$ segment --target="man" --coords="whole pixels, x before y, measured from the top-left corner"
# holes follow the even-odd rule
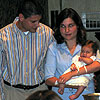
[[[47,50],[48,47],[50,43],[54,40],[52,35],[53,33],[52,29],[45,25],[39,22],[42,16],[42,14],[39,8],[40,8],[40,5],[38,5],[35,3],[28,1],[25,1],[20,9],[19,17],[16,18],[13,23],[10,24],[6,26],[0,30],[0,52],[1,56],[0,63],[0,72],[1,70],[0,77],[1,75],[0,79],[4,81],[2,82],[0,80],[1,93],[5,100],[25,100],[29,95],[38,90],[43,90],[47,89],[47,87],[44,82],[44,69],[43,67]],[[2,84],[4,82],[4,87],[3,84]],[[3,94],[4,92],[4,96]]]

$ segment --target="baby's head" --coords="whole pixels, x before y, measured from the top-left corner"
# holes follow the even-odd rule
[[[87,40],[82,46],[81,52],[80,56],[82,57],[86,57],[90,58],[92,56],[96,56],[97,51],[99,48],[98,44],[97,43],[97,42],[91,40]]]

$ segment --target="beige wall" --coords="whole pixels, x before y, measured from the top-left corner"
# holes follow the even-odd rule
[[[100,0],[62,0],[62,6],[63,8],[67,7],[71,7],[78,11],[79,13],[86,12],[98,12],[99,11],[100,13]]]
[[[60,0],[48,0],[48,10],[49,20],[49,24],[51,27],[51,11],[54,10],[52,11],[56,10],[60,11]]]
[[[100,0],[61,0],[62,2],[62,9],[66,8],[67,6],[68,8],[71,7],[77,11],[79,13],[80,17],[83,12],[89,13],[87,12],[100,12]],[[49,19],[49,23],[51,26],[51,22],[50,17],[51,19],[50,11],[52,10],[56,10],[60,11],[60,0],[48,0],[48,9]]]

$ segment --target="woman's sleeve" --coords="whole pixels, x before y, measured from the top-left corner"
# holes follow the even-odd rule
[[[54,77],[56,69],[56,55],[55,57],[56,53],[56,49],[53,44],[51,44],[48,49],[46,58],[45,69],[45,80],[49,78]]]

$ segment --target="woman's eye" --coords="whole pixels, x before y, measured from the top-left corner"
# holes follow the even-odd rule
[[[60,25],[61,28],[65,28],[67,26],[64,25]]]
[[[74,25],[75,24],[70,24],[69,27],[73,27]]]

